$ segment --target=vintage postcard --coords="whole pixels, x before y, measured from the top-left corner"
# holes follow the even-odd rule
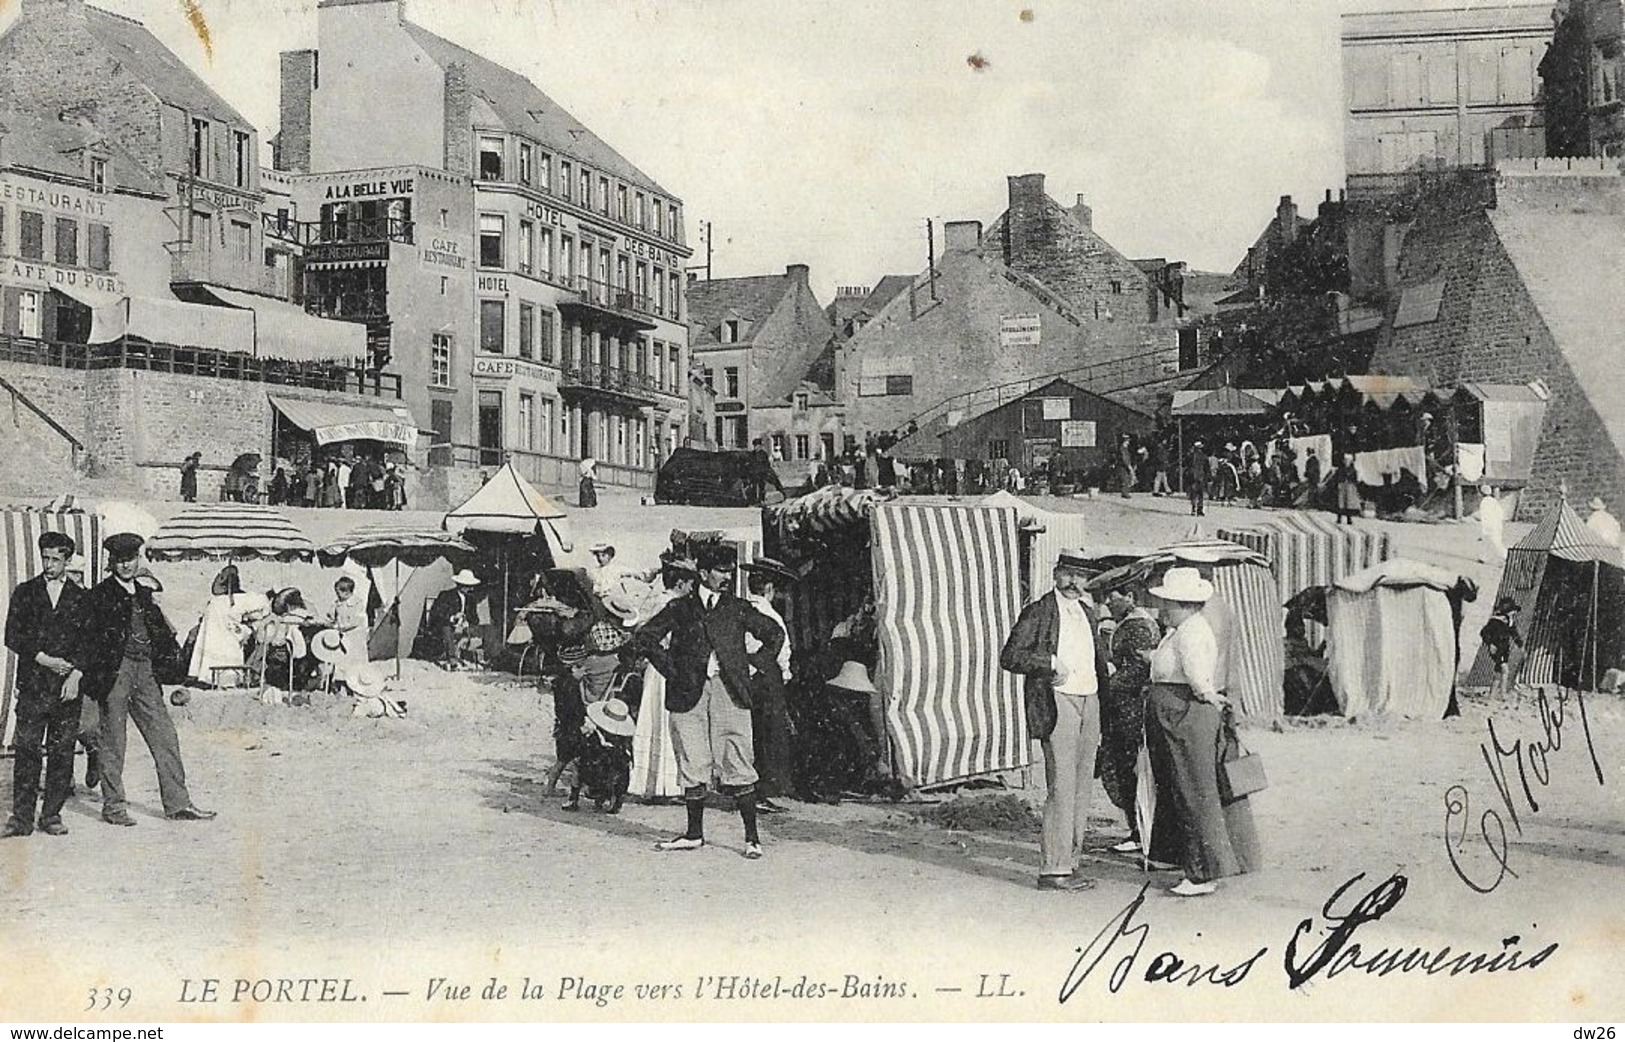
[[[1007,1021],[1542,1021],[1596,1039],[1625,1017],[1625,799],[1625,396],[1625,50],[1622,1],[990,0],[875,5],[854,0],[0,0],[0,1007],[8,1023]]]

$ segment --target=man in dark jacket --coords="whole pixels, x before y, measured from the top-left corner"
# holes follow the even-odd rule
[[[637,633],[632,645],[666,680],[665,706],[670,713],[674,748],[687,811],[687,828],[683,835],[657,844],[659,851],[688,850],[703,848],[703,809],[713,774],[717,775],[722,791],[733,795],[745,829],[745,858],[758,859],[763,853],[757,827],[756,781],[751,710],[751,669],[765,673],[780,669],[776,658],[785,638],[779,625],[731,592],[736,564],[734,549],[723,545],[703,546],[698,556],[700,584],[693,593],[667,605]],[[747,653],[747,633],[761,643],[757,651]],[[670,648],[663,646],[670,634]]]
[[[76,632],[70,655],[74,668],[67,681],[101,708],[101,775],[104,822],[128,827],[137,824],[127,811],[123,780],[128,721],[133,719],[155,760],[164,812],[170,820],[209,821],[216,813],[196,808],[187,789],[177,732],[164,704],[157,673],[171,669],[180,657],[175,633],[147,588],[135,582],[143,539],[132,533],[120,533],[103,540],[112,574],[85,594],[81,601]]]
[[[73,788],[73,760],[83,701],[74,690],[63,690],[73,664],[67,658],[72,642],[72,627],[84,591],[65,574],[76,547],[73,539],[62,532],[48,531],[39,535],[38,544],[44,566],[42,574],[19,584],[13,592],[5,626],[5,646],[17,656],[16,723],[12,814],[0,837],[26,836],[33,831],[35,806],[39,804],[38,828],[51,836],[67,834],[60,812]],[[41,767],[45,768],[43,798],[40,789]]]
[[[1037,886],[1041,889],[1074,891],[1091,888],[1093,881],[1077,874],[1093,795],[1096,757],[1101,738],[1100,696],[1108,688],[1108,654],[1100,639],[1095,611],[1083,598],[1086,564],[1081,554],[1062,552],[1054,569],[1054,591],[1024,607],[1000,654],[1001,668],[1025,676],[1024,690],[1029,733],[1043,743],[1047,796],[1043,815],[1042,864]]]

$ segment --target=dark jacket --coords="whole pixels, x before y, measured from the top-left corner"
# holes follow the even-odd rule
[[[131,595],[114,576],[110,576],[86,592],[80,600],[76,630],[69,658],[82,673],[81,694],[100,702],[105,701],[122,663],[129,627]],[[133,596],[143,612],[151,643],[152,669],[160,680],[173,674],[180,661],[180,650],[174,630],[146,588],[136,584]]]
[[[764,673],[778,670],[776,659],[785,637],[778,623],[731,593],[723,593],[714,608],[705,610],[698,591],[668,604],[633,637],[633,647],[667,680],[665,706],[671,712],[686,712],[700,701],[711,653],[716,652],[721,678],[733,702],[742,709],[751,707],[750,666]],[[754,655],[746,655],[744,634],[754,635],[763,645]],[[661,645],[668,633],[672,637],[670,650]]]
[[[65,580],[56,607],[51,605],[42,574],[19,584],[13,592],[5,624],[4,644],[18,657],[17,690],[19,703],[41,698],[53,700],[60,689],[61,678],[54,672],[38,664],[35,659],[40,652],[71,660],[74,641],[74,628],[85,590],[70,580]]]
[[[1000,654],[1000,665],[1004,670],[1025,676],[1024,692],[1029,733],[1032,738],[1045,739],[1053,732],[1057,717],[1053,686],[1054,681],[1053,658],[1057,652],[1060,625],[1057,595],[1053,591],[1023,608]],[[1109,683],[1108,650],[1101,640],[1096,611],[1085,603],[1084,610],[1094,642],[1096,675],[1099,692],[1107,692]]]

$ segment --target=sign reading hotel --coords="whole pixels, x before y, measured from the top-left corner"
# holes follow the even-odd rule
[[[1002,317],[1001,322],[1000,339],[1002,348],[1026,346],[1037,346],[1041,344],[1041,316],[1037,314],[1021,314]]]
[[[474,361],[472,371],[474,376],[506,379],[515,376],[535,377],[546,383],[556,384],[558,380],[558,372],[547,366],[526,360],[476,357]]]
[[[410,177],[362,181],[328,185],[324,196],[325,200],[351,200],[408,196],[413,194],[415,179]]]
[[[509,293],[509,282],[505,276],[491,275],[478,275],[476,284],[477,292],[484,294],[490,293],[506,295]]]
[[[420,257],[424,266],[460,271],[467,270],[467,254],[462,241],[448,237],[433,237],[421,249]]]
[[[0,272],[4,272],[10,279],[30,284],[48,287],[63,287],[88,289],[121,296],[125,293],[122,280],[113,275],[59,267],[42,263],[8,259],[0,263]]]
[[[0,201],[62,213],[94,218],[107,218],[107,213],[105,198],[86,193],[64,190],[58,187],[42,188],[0,177]]]

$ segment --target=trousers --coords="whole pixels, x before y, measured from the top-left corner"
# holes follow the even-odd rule
[[[672,734],[680,782],[688,797],[702,796],[711,783],[714,773],[724,791],[740,793],[750,790],[758,780],[754,757],[751,711],[734,704],[720,676],[706,679],[699,702],[688,711],[671,713]]]
[[[32,697],[18,702],[14,740],[13,795],[12,818],[19,824],[32,825],[37,803],[40,822],[58,818],[73,788],[73,766],[83,700],[78,698],[65,702],[56,698],[62,680],[54,679],[47,689],[32,693]],[[44,771],[43,795],[41,788],[42,767]]]
[[[164,813],[169,814],[190,806],[192,801],[187,788],[177,732],[164,704],[162,690],[155,677],[150,661],[125,659],[121,665],[101,713],[100,759],[104,817],[124,810],[126,803],[123,774],[127,742],[127,722],[133,719],[155,762]]]
[[[1101,737],[1099,696],[1063,694],[1056,692],[1057,721],[1054,730],[1043,742],[1047,796],[1042,818],[1042,875],[1069,875],[1077,868],[1083,849],[1092,801],[1096,759]]]

